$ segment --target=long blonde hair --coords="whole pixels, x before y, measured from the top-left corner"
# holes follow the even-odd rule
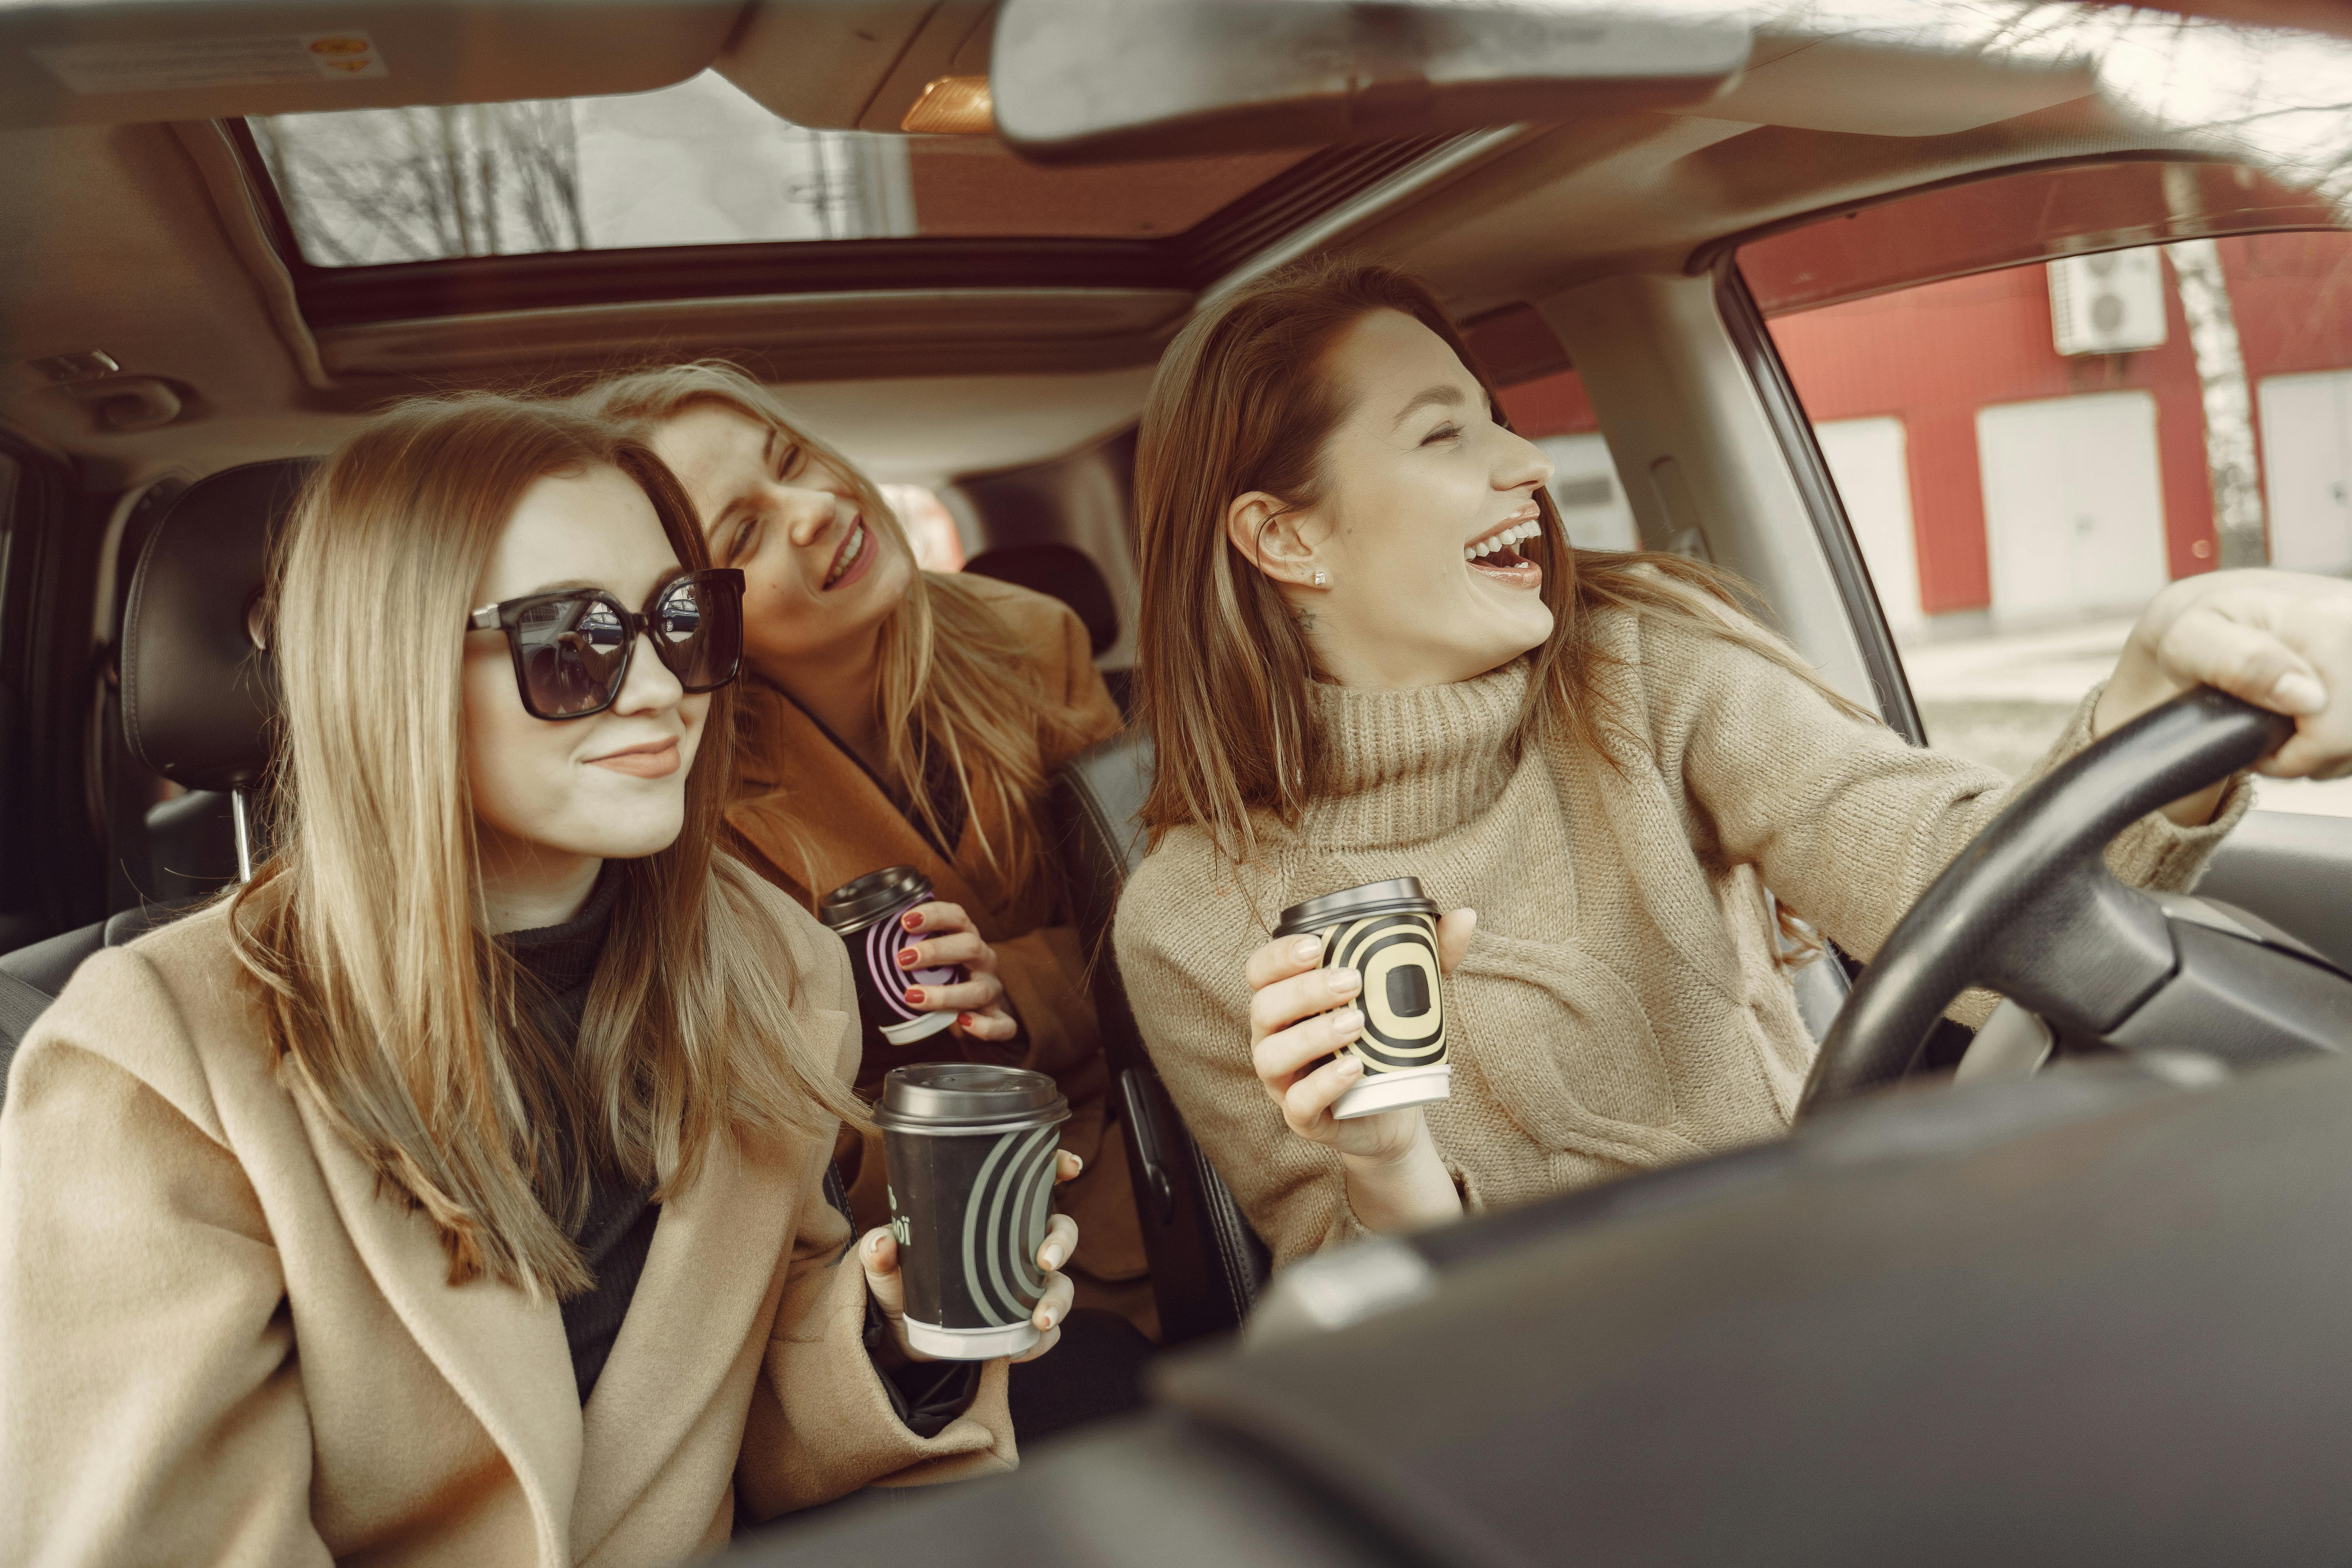
[[[732,735],[732,692],[713,692],[677,840],[659,853],[607,866],[622,886],[573,1051],[561,1050],[530,1025],[523,994],[531,984],[486,930],[476,831],[462,742],[463,626],[480,575],[524,490],[538,479],[616,467],[646,490],[680,561],[692,570],[708,560],[689,502],[657,458],[604,422],[558,408],[482,395],[402,404],[344,444],[308,484],[273,559],[268,603],[285,733],[276,784],[275,851],[231,911],[236,952],[257,982],[271,1045],[390,1192],[425,1211],[441,1236],[453,1284],[484,1274],[532,1293],[572,1294],[591,1283],[568,1231],[584,1213],[593,1173],[607,1168],[671,1195],[692,1184],[715,1140],[819,1133],[862,1110],[834,1076],[833,1041],[803,1039],[794,1016],[793,963],[748,868],[714,853]]]
[[[1141,816],[1155,843],[1172,826],[1199,823],[1234,862],[1255,857],[1255,810],[1294,826],[1323,782],[1325,743],[1311,719],[1312,650],[1279,591],[1227,538],[1224,516],[1233,497],[1261,489],[1294,507],[1311,506],[1322,492],[1321,451],[1344,412],[1323,369],[1332,344],[1363,317],[1386,309],[1412,316],[1440,336],[1475,374],[1475,363],[1427,287],[1407,272],[1358,257],[1303,261],[1255,280],[1186,325],[1162,358],[1142,415],[1136,472],[1141,599],[1137,679],[1139,715],[1154,740],[1157,771]],[[1611,606],[1669,618],[1751,651],[1811,681],[1850,714],[1865,716],[1744,614],[1736,578],[1674,554],[1573,550],[1548,492],[1538,489],[1542,534],[1517,548],[1544,566],[1540,596],[1555,616],[1551,635],[1537,648],[1515,745],[1561,733],[1614,763],[1610,739],[1623,719],[1600,704],[1594,679],[1608,657],[1594,639],[1595,611]]]
[[[937,840],[945,837],[926,781],[934,753],[952,769],[984,858],[1009,889],[1022,886],[1037,869],[1043,838],[1036,817],[1046,784],[1043,743],[1066,722],[1054,701],[1044,700],[1013,631],[971,584],[957,575],[916,571],[907,595],[885,624],[876,702],[886,749],[881,771]],[[803,448],[831,467],[854,488],[865,515],[903,555],[913,556],[903,525],[872,480],[830,444],[810,433],[755,376],[726,361],[707,360],[644,370],[604,381],[578,399],[592,413],[645,429],[706,405],[725,408]],[[1003,843],[987,835],[983,800],[1007,826]]]

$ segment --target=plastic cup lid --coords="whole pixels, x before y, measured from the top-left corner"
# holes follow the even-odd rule
[[[896,1067],[885,1076],[882,1098],[875,1117],[877,1125],[907,1131],[973,1129],[1019,1124],[1042,1125],[1067,1119],[1068,1106],[1051,1076],[1032,1070],[985,1064],[931,1062]]]
[[[854,931],[905,903],[929,901],[933,888],[927,877],[911,866],[888,867],[864,875],[831,891],[820,901],[817,912],[821,921],[839,933]]]
[[[1436,905],[1428,898],[1417,878],[1404,877],[1372,882],[1311,899],[1284,910],[1272,935],[1280,937],[1319,929],[1344,920],[1385,913],[1438,913]]]

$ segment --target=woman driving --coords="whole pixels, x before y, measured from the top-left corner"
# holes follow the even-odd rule
[[[1121,727],[1077,616],[1056,600],[984,577],[919,571],[901,524],[867,475],[791,418],[763,384],[732,365],[704,363],[634,374],[599,385],[583,401],[599,414],[633,424],[678,476],[698,511],[713,559],[746,575],[743,731],[726,819],[740,854],[809,909],[832,889],[883,867],[912,865],[931,881],[936,900],[908,912],[900,967],[965,966],[968,983],[908,987],[909,1007],[956,1016],[950,1030],[903,1047],[871,1038],[857,1086],[870,1099],[889,1067],[942,1057],[1006,1063],[1052,1073],[1073,1108],[1062,1143],[1086,1163],[1059,1198],[1088,1237],[1088,1256],[1076,1268],[1078,1352],[1116,1360],[1129,1380],[1147,1344],[1094,1315],[1104,1309],[1156,1336],[1156,1315],[1120,1139],[1105,1135],[1108,1081],[1082,951],[1038,821],[1048,780],[1064,761]],[[854,1212],[877,1224],[885,1213],[880,1152],[870,1139],[840,1151]],[[1047,1415],[1031,1407],[1025,1376],[1014,1391],[1025,1430]],[[1066,1378],[1074,1363],[1065,1356],[1048,1380]]]
[[[1137,479],[1143,595],[1139,693],[1159,763],[1145,816],[1155,843],[1119,905],[1117,952],[1137,1016],[1179,1108],[1260,1232],[1285,1261],[1360,1234],[1436,1222],[1779,1134],[1789,1124],[1813,1052],[1783,968],[1768,887],[1848,951],[1868,958],[1927,886],[2016,793],[1991,771],[1907,744],[1843,699],[1740,608],[1727,577],[1680,557],[1572,551],[1544,488],[1549,462],[1506,426],[1432,294],[1413,279],[1369,260],[1309,263],[1252,283],[1189,324],[1161,363],[1143,418]],[[2206,682],[2298,721],[2265,772],[2326,775],[2352,763],[2352,584],[2262,571],[2182,580],[2148,606],[2111,679],[2089,694],[2037,773],[2185,688]],[[1321,966],[1315,936],[1266,940],[1280,910],[1338,889],[1417,876],[1439,907],[1453,1092],[1444,1101],[1336,1121],[1330,1109],[1363,1075],[1354,1056],[1332,1056],[1364,1029],[1356,970]],[[2187,888],[2251,796],[2241,776],[2131,826],[2107,851],[2116,873],[2146,887]],[[1955,1007],[1975,1022],[1990,1004],[1979,993]]]
[[[668,1563],[724,1544],[733,1527],[857,1489],[985,1474],[1014,1462],[1003,1363],[926,1363],[905,1347],[896,1249],[887,1230],[858,1244],[823,1189],[859,1047],[842,944],[715,844],[741,647],[739,574],[709,566],[689,503],[653,454],[585,416],[494,397],[404,405],[352,438],[311,479],[279,545],[270,597],[284,727],[274,856],[234,897],[83,966],[17,1055],[0,1125],[1,1513],[37,1561]],[[1037,1255],[1049,1271],[1072,1255],[1076,1228],[1057,1218]],[[1032,1321],[1052,1331],[1072,1290],[1054,1275]]]

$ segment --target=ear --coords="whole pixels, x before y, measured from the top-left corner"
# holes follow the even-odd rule
[[[1268,492],[1251,491],[1234,499],[1226,509],[1225,521],[1228,540],[1244,557],[1277,585],[1309,586],[1317,563],[1318,547],[1325,542],[1328,530],[1312,509],[1291,509]]]

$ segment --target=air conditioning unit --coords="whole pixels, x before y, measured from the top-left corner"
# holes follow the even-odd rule
[[[2047,263],[2054,345],[2061,355],[2127,353],[2161,346],[2168,339],[2164,273],[2158,247],[2147,247],[2060,258]]]

